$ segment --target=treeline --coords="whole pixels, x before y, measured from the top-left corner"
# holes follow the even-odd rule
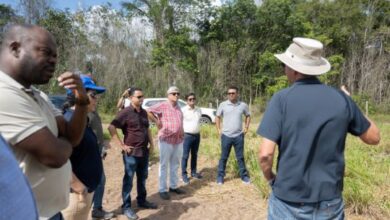
[[[300,36],[314,38],[324,43],[326,48],[324,56],[328,58],[332,65],[332,71],[321,77],[324,83],[337,87],[344,83],[355,96],[355,100],[362,104],[368,100],[371,111],[390,112],[390,0],[265,0],[261,1],[245,0],[229,1],[221,5],[205,0],[142,0],[124,1],[121,10],[113,10],[109,4],[75,12],[54,10],[43,0],[29,1],[20,1],[20,9],[27,8],[27,2],[31,5],[22,13],[5,5],[0,5],[0,19],[1,31],[8,22],[30,22],[44,26],[54,34],[57,40],[60,57],[57,74],[65,70],[91,71],[99,83],[107,87],[108,91],[102,98],[102,106],[107,110],[113,109],[117,99],[126,87],[133,86],[143,87],[148,97],[163,97],[168,86],[176,84],[183,92],[195,91],[203,105],[223,100],[227,85],[236,84],[241,90],[241,96],[245,101],[264,107],[265,101],[276,91],[289,85],[280,65],[272,55],[281,52],[288,47],[293,37]],[[52,93],[62,93],[53,80],[51,85],[43,88]],[[34,6],[39,13],[34,14]]]

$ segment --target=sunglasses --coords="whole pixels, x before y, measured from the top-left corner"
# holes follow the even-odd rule
[[[89,96],[93,99],[97,99],[98,98],[98,94],[96,93],[88,93]]]
[[[136,97],[138,99],[144,98],[144,96],[142,95],[138,96],[133,96]]]
[[[180,96],[180,93],[170,93],[171,95],[176,96]]]
[[[226,94],[231,95],[235,95],[237,93],[233,92],[230,92],[229,94],[229,92]]]
[[[188,101],[195,101],[197,99],[195,98],[189,98]]]

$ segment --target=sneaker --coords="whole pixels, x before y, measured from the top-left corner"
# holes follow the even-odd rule
[[[138,218],[138,217],[134,211],[130,208],[128,208],[124,210],[123,214],[130,220],[137,220]]]
[[[192,176],[192,177],[196,179],[202,179],[203,176],[199,173],[194,173],[190,175]]]
[[[224,178],[219,176],[217,178],[217,184],[219,185],[223,185],[224,183]]]
[[[110,219],[114,217],[114,213],[112,212],[107,212],[105,211],[101,208],[96,208],[98,209],[93,209],[92,212],[92,218],[95,219],[102,219],[106,220]]]
[[[161,199],[166,200],[170,200],[170,196],[169,196],[168,192],[160,192],[159,194]]]
[[[242,179],[242,182],[245,184],[250,184],[251,182],[250,178],[248,176],[244,176]]]
[[[185,184],[189,184],[190,181],[187,175],[183,175],[182,178],[182,179]]]
[[[177,194],[185,194],[185,191],[178,188],[175,189],[169,188],[169,192],[173,192]]]
[[[148,201],[144,201],[144,202],[140,204],[141,203],[138,203],[138,207],[146,209],[157,209],[157,205]]]

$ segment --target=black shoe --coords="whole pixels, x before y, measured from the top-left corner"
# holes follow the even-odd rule
[[[194,173],[190,175],[192,176],[192,177],[196,179],[202,179],[202,175],[198,173]]]
[[[105,211],[101,208],[96,208],[98,209],[93,209],[92,212],[92,218],[95,219],[102,219],[107,220],[113,218],[115,216],[113,212],[107,212]]]
[[[139,202],[138,207],[146,209],[157,209],[157,205],[153,203],[146,201],[144,201],[144,202],[140,204]]]
[[[175,189],[169,188],[169,192],[173,192],[177,194],[185,194],[185,191],[178,188]]]
[[[190,181],[187,175],[183,175],[182,178],[182,179],[185,184],[189,184]]]
[[[170,196],[169,196],[168,192],[160,192],[159,194],[161,199],[166,200],[170,200]]]
[[[138,217],[134,211],[130,208],[126,209],[123,211],[123,213],[129,220],[137,220],[138,218]]]

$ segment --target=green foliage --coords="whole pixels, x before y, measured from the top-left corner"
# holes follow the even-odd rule
[[[352,98],[357,105],[358,105],[362,112],[366,112],[366,104],[368,107],[368,114],[373,114],[377,112],[376,106],[371,99],[369,95],[362,93],[363,94],[352,95]]]
[[[337,54],[329,57],[328,60],[330,62],[331,66],[331,70],[325,74],[324,74],[319,77],[320,81],[329,85],[335,86],[335,87],[339,85],[341,73],[342,71],[342,66],[344,62],[344,59],[342,55],[337,55]]]

